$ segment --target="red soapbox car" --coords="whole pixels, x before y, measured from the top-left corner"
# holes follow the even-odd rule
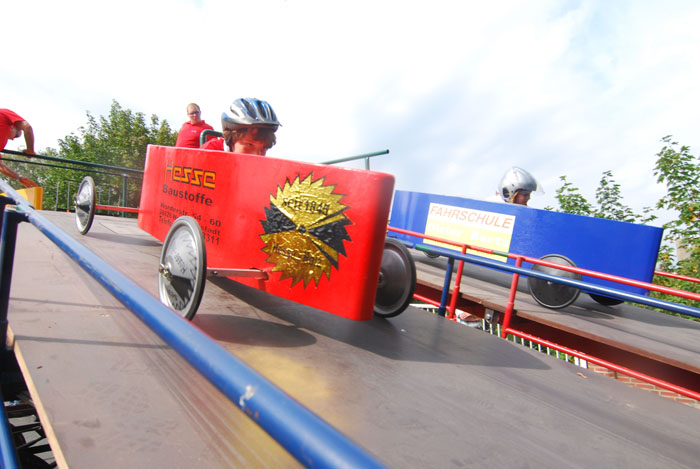
[[[190,321],[195,315],[204,291],[207,276],[224,276],[273,294],[353,320],[369,320],[375,314],[388,318],[400,314],[412,299],[416,278],[412,257],[401,242],[385,237],[394,184],[394,176],[384,173],[251,155],[197,149],[148,146],[139,209],[123,209],[138,212],[138,226],[163,243],[158,270],[160,300]],[[81,234],[87,234],[97,209],[119,210],[97,205],[94,180],[87,176],[80,184],[75,201],[76,225]]]

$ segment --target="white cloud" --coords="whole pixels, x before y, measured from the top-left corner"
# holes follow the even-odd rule
[[[109,4],[70,0],[64,2],[28,1],[12,3],[5,12],[4,36],[21,38],[18,54],[0,63],[0,106],[13,109],[33,123],[39,148],[52,146],[85,123],[85,114],[106,115],[113,99],[130,109],[166,119],[177,129],[185,119],[184,105],[192,101],[200,103],[205,120],[218,128],[221,108],[239,96],[257,96],[273,104],[283,125],[271,155],[315,162],[388,148],[392,153],[373,159],[372,168],[396,174],[396,188],[479,198],[490,197],[502,173],[511,165],[523,166],[537,176],[547,193],[530,201],[533,206],[553,205],[560,175],[566,175],[591,201],[603,171],[612,170],[627,203],[637,208],[653,204],[663,190],[655,185],[652,170],[661,137],[669,133],[698,152],[700,55],[699,6],[695,1],[638,1],[452,2],[359,1],[351,3],[270,0],[256,2],[223,0],[138,2],[131,0]],[[31,17],[31,29],[22,19]]]

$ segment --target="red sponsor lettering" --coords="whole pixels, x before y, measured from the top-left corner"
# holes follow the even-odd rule
[[[214,189],[216,185],[216,172],[198,168],[176,166],[169,162],[165,166],[166,173],[166,177],[173,181],[179,182],[195,186],[199,186]]]

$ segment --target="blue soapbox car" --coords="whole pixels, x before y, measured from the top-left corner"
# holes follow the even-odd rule
[[[537,209],[518,205],[407,191],[395,191],[389,226],[474,246],[541,259],[551,262],[651,283],[654,274],[663,228]],[[579,288],[556,285],[532,277],[527,279],[530,292],[536,301],[549,308],[562,308],[572,303],[579,295]],[[538,270],[632,293],[647,294],[643,288],[538,265]],[[439,243],[418,237],[389,231],[388,235],[410,245],[431,244],[460,251],[456,246]],[[594,299],[603,305],[614,305],[623,301],[615,298],[587,292]],[[513,265],[515,259],[468,250],[468,254],[490,257],[496,260]],[[525,262],[522,267],[532,268],[533,264]]]

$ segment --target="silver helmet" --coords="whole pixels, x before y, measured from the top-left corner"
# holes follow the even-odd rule
[[[498,190],[499,194],[505,202],[511,202],[518,191],[542,192],[535,178],[527,171],[518,167],[511,167],[503,176],[499,185]]]
[[[272,107],[266,101],[253,98],[239,98],[232,102],[229,109],[223,112],[221,117],[223,130],[228,129],[232,130],[244,126],[253,126],[270,127],[276,130],[280,124]]]

